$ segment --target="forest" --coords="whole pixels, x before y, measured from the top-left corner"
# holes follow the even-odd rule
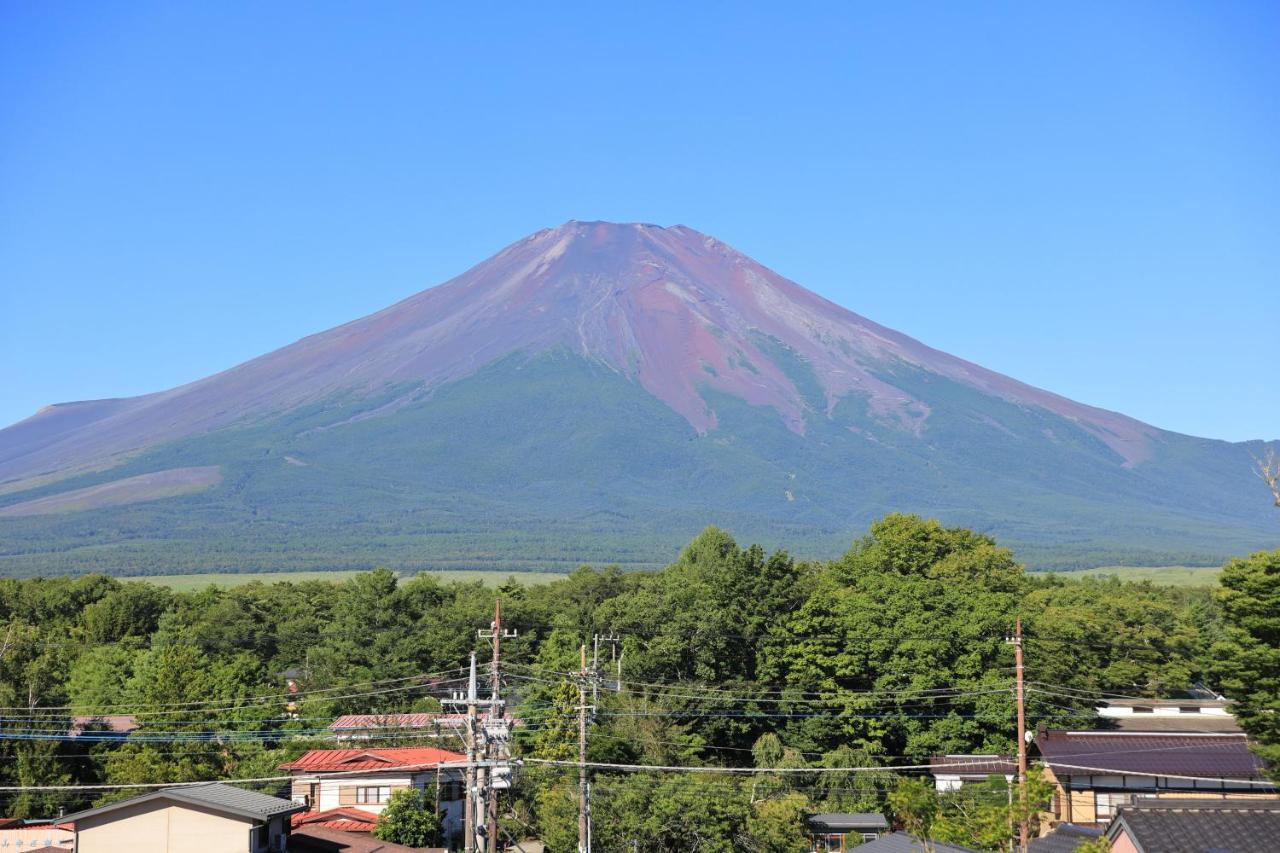
[[[669,566],[651,573],[584,567],[553,583],[527,587],[514,578],[498,588],[372,570],[339,583],[317,580],[184,592],[99,575],[0,580],[0,815],[49,817],[134,792],[53,787],[264,778],[306,749],[333,745],[326,727],[337,714],[433,711],[461,685],[471,651],[487,666],[490,647],[476,635],[492,623],[495,597],[502,601],[503,626],[519,633],[502,644],[502,689],[517,719],[516,756],[528,760],[504,806],[504,831],[514,837],[542,837],[554,852],[576,848],[577,770],[548,762],[577,760],[578,681],[584,644],[592,652],[601,636],[598,694],[587,737],[591,762],[679,768],[659,771],[598,769],[593,777],[593,816],[598,850],[652,850],[806,850],[800,817],[816,811],[879,811],[908,826],[925,816],[934,837],[994,850],[1007,838],[1009,813],[1002,783],[942,799],[919,766],[937,753],[1008,752],[1014,747],[1013,648],[1007,641],[1018,618],[1023,623],[1029,726],[1092,726],[1095,707],[1111,695],[1162,697],[1199,684],[1224,692],[1265,758],[1280,757],[1280,551],[1243,556],[1226,565],[1218,588],[1175,588],[1105,579],[1029,575],[1007,550],[985,535],[905,514],[880,519],[837,560],[812,562],[738,543],[721,529],[707,528]],[[76,724],[73,717],[132,713],[141,726],[126,738]],[[420,733],[385,732],[383,744],[432,743]],[[756,768],[732,777],[691,770],[718,767]],[[801,772],[822,768],[873,767],[875,772]],[[281,782],[246,785],[275,793]]]

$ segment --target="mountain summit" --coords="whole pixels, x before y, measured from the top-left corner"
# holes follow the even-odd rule
[[[159,524],[179,504],[189,513],[183,537],[160,528],[159,553],[182,554],[191,543],[240,539],[218,562],[261,564],[228,517],[242,512],[271,544],[323,518],[325,542],[341,543],[334,564],[363,564],[386,530],[388,513],[422,522],[395,526],[395,535],[426,543],[443,521],[461,537],[444,553],[416,552],[413,565],[488,564],[492,545],[482,541],[495,513],[512,515],[521,537],[555,540],[554,556],[502,557],[502,566],[608,557],[604,549],[576,547],[595,531],[639,563],[662,561],[670,548],[661,532],[679,518],[679,538],[711,521],[737,521],[744,535],[773,539],[785,529],[822,544],[845,539],[872,515],[895,509],[933,513],[992,530],[1070,562],[1130,556],[1213,557],[1265,538],[1265,512],[1250,510],[1248,454],[1237,445],[1187,438],[1043,391],[925,346],[822,298],[691,227],[575,221],[523,238],[458,277],[364,318],[315,335],[204,380],[143,397],[54,405],[0,433],[0,523],[62,537],[90,525],[97,554],[129,551],[112,530]],[[80,544],[48,558],[79,566]],[[40,564],[40,558],[13,553],[16,569]],[[1177,533],[1173,545],[1157,541],[1164,529]],[[458,460],[474,458],[477,467],[457,472]],[[298,509],[323,504],[319,517]]]

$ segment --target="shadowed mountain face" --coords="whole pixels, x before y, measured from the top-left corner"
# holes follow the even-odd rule
[[[925,346],[820,298],[713,239],[687,228],[572,222],[517,242],[457,278],[367,317],[316,335],[207,379],[145,397],[55,405],[0,433],[0,539],[27,543],[0,557],[17,572],[41,568],[145,568],[153,558],[187,566],[186,546],[222,566],[298,562],[287,538],[318,523],[325,544],[307,564],[367,565],[382,556],[416,565],[560,565],[586,559],[660,563],[685,534],[713,521],[735,521],[742,535],[817,553],[838,548],[870,517],[889,510],[919,511],[982,527],[1062,563],[1130,559],[1208,559],[1268,544],[1277,538],[1243,446],[1188,438],[1042,391]],[[85,505],[101,484],[168,470],[220,466],[205,492],[147,495],[148,477],[107,493],[136,496],[131,504]],[[542,557],[511,552],[494,561],[493,521],[502,517],[508,544],[530,537],[542,542]],[[446,547],[433,537],[442,524],[457,534]],[[144,531],[148,546],[122,538],[125,530]],[[72,501],[47,500],[72,489],[88,489]],[[388,537],[405,545],[388,553]]]

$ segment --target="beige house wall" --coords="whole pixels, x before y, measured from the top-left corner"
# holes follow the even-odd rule
[[[1201,791],[1159,791],[1158,799],[1189,799],[1204,800],[1220,799],[1273,800],[1280,799],[1280,793],[1266,792],[1247,792],[1233,791],[1223,792]]]
[[[129,806],[123,806],[108,813],[82,819],[76,824],[77,853],[181,853],[186,850],[201,853],[249,853],[252,821],[190,806],[151,801]]]

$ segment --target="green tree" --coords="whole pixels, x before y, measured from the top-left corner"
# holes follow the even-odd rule
[[[425,847],[437,838],[440,830],[440,819],[434,808],[434,787],[426,791],[414,788],[400,790],[393,793],[390,800],[379,816],[372,834],[381,840],[413,847]]]
[[[934,850],[934,842],[947,842],[981,850],[1005,850],[1019,823],[1024,818],[1032,825],[1033,835],[1038,814],[1046,808],[1053,791],[1052,785],[1045,779],[1042,770],[1028,772],[1026,807],[1022,806],[1019,792],[1001,777],[993,776],[984,784],[966,786],[957,791],[940,794],[929,780],[916,778],[902,779],[888,797],[893,814],[926,850]]]
[[[904,778],[889,794],[887,800],[891,811],[907,832],[929,851],[933,850],[934,828],[941,814],[940,798],[935,788],[928,780],[917,778]]]
[[[1255,749],[1269,764],[1274,778],[1280,778],[1280,551],[1255,553],[1247,558],[1233,560],[1225,566],[1219,580],[1221,588],[1218,596],[1225,624],[1225,637],[1213,647],[1219,685],[1232,701],[1234,711],[1242,728],[1250,735]]]
[[[781,796],[755,802],[747,819],[747,840],[743,848],[763,853],[805,853],[811,849],[804,821],[811,808],[808,798],[801,793],[793,792]]]
[[[823,707],[833,713],[815,715],[803,699],[776,709],[797,714],[784,739],[806,751],[827,751],[843,744],[868,752],[925,756],[936,752],[1001,751],[1009,748],[1011,708],[1006,669],[1012,659],[1002,637],[1010,628],[1023,588],[1023,570],[1009,552],[980,534],[912,516],[890,515],[872,525],[870,532],[845,555],[821,573],[811,595],[800,606],[778,615],[779,625],[771,634],[761,672],[765,679],[831,695]],[[932,699],[929,692],[967,690],[969,697]],[[867,692],[896,694],[902,698],[891,702]]]

